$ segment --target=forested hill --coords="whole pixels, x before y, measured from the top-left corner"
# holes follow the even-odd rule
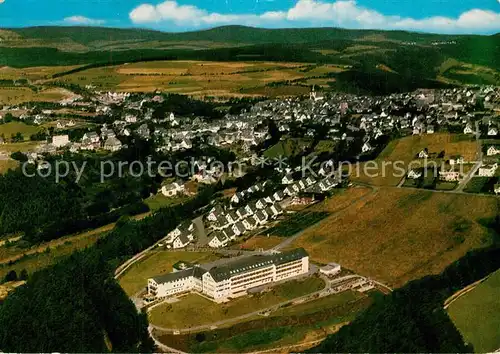
[[[237,44],[289,43],[306,43],[337,40],[370,40],[424,43],[435,41],[448,41],[483,37],[472,35],[445,35],[400,31],[364,30],[356,30],[337,28],[306,28],[268,29],[239,26],[223,26],[207,30],[186,32],[171,33],[142,29],[124,29],[101,27],[89,27],[77,26],[73,27],[53,26],[40,27],[14,28],[1,30],[0,37],[8,42],[2,45],[7,47],[10,41],[31,41],[36,40],[51,43],[58,41],[71,41],[85,46],[99,43],[126,42],[141,41],[181,42],[200,41],[219,42]]]

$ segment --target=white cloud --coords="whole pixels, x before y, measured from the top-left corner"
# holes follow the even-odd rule
[[[78,15],[74,15],[76,16],[72,16],[64,18],[63,22],[67,24],[76,25],[101,25],[105,23],[105,21],[103,20],[97,19],[93,19],[86,17]]]
[[[275,27],[312,26],[334,26],[350,28],[377,29],[401,29],[450,33],[500,31],[500,13],[478,9],[474,9],[461,14],[458,18],[432,17],[421,19],[408,18],[397,16],[388,16],[374,10],[358,5],[355,0],[339,0],[333,1],[309,0],[298,0],[296,4],[288,10],[267,12],[260,14],[225,14],[210,12],[191,5],[179,5],[175,0],[168,0],[157,5],[143,4],[130,11],[130,18],[133,23],[140,24],[152,23],[177,25],[186,28],[231,24],[236,24]]]

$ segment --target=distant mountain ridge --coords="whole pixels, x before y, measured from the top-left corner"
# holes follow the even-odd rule
[[[358,40],[377,36],[377,40],[408,41],[418,42],[433,40],[448,40],[471,37],[489,37],[476,35],[445,35],[403,31],[365,30],[334,28],[327,27],[321,28],[299,28],[267,29],[233,25],[218,27],[206,30],[183,32],[167,32],[145,29],[128,29],[104,27],[96,27],[74,26],[70,27],[60,26],[52,26],[17,28],[7,28],[3,30],[12,32],[27,40],[48,40],[52,41],[66,39],[70,39],[80,44],[87,45],[93,42],[104,41],[164,41],[168,42],[201,41],[257,44],[268,43],[305,43],[329,40]]]

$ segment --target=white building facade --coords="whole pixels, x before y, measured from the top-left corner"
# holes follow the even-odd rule
[[[223,264],[214,266],[208,265],[196,265],[188,269],[148,279],[148,294],[159,299],[185,292],[199,292],[216,302],[223,302],[233,298],[246,295],[248,290],[254,288],[303,275],[309,272],[309,256],[303,248],[272,255],[259,255],[239,258],[227,261]]]

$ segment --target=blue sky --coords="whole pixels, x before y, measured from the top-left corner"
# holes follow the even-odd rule
[[[266,27],[298,27],[327,26],[355,28],[405,29],[441,33],[493,33],[500,32],[500,0],[166,0],[0,0],[0,27],[13,27],[43,25],[100,25],[114,27],[134,27],[151,28],[169,31],[178,31],[207,28],[221,25],[238,24]]]

